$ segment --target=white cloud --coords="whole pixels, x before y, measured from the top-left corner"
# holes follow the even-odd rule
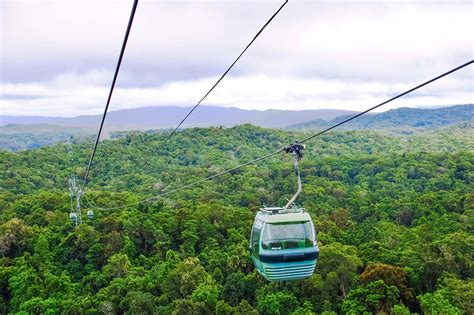
[[[472,58],[473,3],[468,1],[303,1],[291,0],[232,71],[205,103],[215,105],[248,108],[345,108],[362,109],[365,105],[379,101],[413,84],[420,82]],[[3,97],[0,101],[2,114],[50,114],[67,115],[100,113],[103,109],[131,6],[131,1],[36,1],[6,0],[1,2],[1,42],[0,81]],[[193,105],[207,90],[215,77],[221,74],[266,20],[283,1],[270,0],[266,1],[140,1],[111,109],[152,105]],[[399,105],[434,105],[473,101],[472,70],[463,70],[450,79],[445,79],[412,97],[393,103]]]
[[[316,78],[304,78],[278,77],[262,75],[252,76],[230,76],[204,101],[203,105],[210,105],[248,109],[306,109],[333,108],[353,110],[363,110],[389,98],[421,82],[415,81],[393,84],[386,84],[381,82]],[[75,74],[61,75],[47,83],[23,84],[0,84],[4,97],[0,102],[3,115],[36,115],[51,116],[55,115],[68,116],[83,114],[98,114],[102,112],[108,93],[108,85],[97,85],[92,77],[100,81],[101,71],[79,75]],[[216,76],[194,80],[170,82],[158,87],[131,88],[118,86],[113,94],[110,110],[148,106],[165,106],[169,105],[192,106],[198,101],[216,80]],[[464,80],[462,75],[458,74],[433,84],[384,108],[384,110],[402,106],[424,106],[457,104],[473,102],[471,82]],[[472,69],[464,69],[463,71],[472,73]]]

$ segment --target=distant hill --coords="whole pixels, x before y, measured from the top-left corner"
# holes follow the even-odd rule
[[[432,109],[410,108],[400,108],[391,110],[377,114],[363,116],[352,121],[340,127],[340,129],[349,130],[376,129],[396,129],[399,131],[417,129],[430,129],[469,121],[474,119],[474,104],[468,104]],[[290,130],[311,130],[324,129],[351,116],[349,115],[343,115],[330,120],[326,120],[318,119],[297,124],[289,127]]]
[[[209,107],[201,107],[191,116],[184,127],[203,127],[220,125],[228,127],[246,123],[269,128],[278,128],[290,130],[318,130],[326,128],[351,116],[357,112],[335,110],[280,111],[276,110],[258,111],[254,110],[250,111],[233,108]],[[0,150],[18,150],[36,148],[69,140],[71,137],[78,138],[95,135],[100,119],[99,115],[93,116],[79,116],[71,118],[58,117],[6,116],[0,117],[1,122],[8,125],[0,126]],[[408,108],[401,108],[377,114],[363,116],[346,125],[338,128],[344,130],[359,130],[363,129],[386,130],[400,134],[410,134],[414,132],[428,131],[446,127],[459,125],[463,127],[467,136],[473,133],[472,124],[462,124],[474,121],[474,105],[470,104],[432,109]],[[108,138],[112,132],[119,131],[159,129],[174,127],[190,108],[170,107],[149,107],[143,108],[114,111],[109,113],[103,135]],[[464,132],[456,132],[458,136]]]
[[[92,135],[94,131],[83,128],[73,128],[51,125],[40,124],[30,125],[8,124],[10,125],[0,126],[0,150],[5,150],[16,151],[26,149],[31,149],[51,145],[62,142],[70,141],[72,139],[82,138],[89,135]]]
[[[207,126],[224,126],[228,127],[246,123],[269,128],[275,128],[284,127],[316,119],[330,120],[336,117],[356,113],[351,111],[327,109],[295,111],[287,110],[267,110],[263,111],[209,106],[201,106],[188,119],[184,127]],[[106,127],[115,130],[158,129],[175,127],[179,122],[189,111],[190,107],[167,106],[169,107],[149,107],[111,111],[107,116]],[[15,124],[43,124],[73,127],[96,127],[100,121],[102,115],[91,115],[89,116],[80,116],[68,118],[62,117],[20,116],[0,116],[0,125]]]

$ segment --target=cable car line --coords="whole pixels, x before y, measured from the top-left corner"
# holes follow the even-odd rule
[[[234,66],[249,48],[255,41],[263,31],[283,8],[288,2],[288,0],[285,1],[279,8],[261,28],[253,38],[233,62],[208,91],[206,93],[191,109],[180,122],[167,137],[164,141],[163,144],[167,142],[176,132],[187,119],[193,112],[207,97],[222,80]]]
[[[416,86],[385,101],[351,117],[340,122],[322,131],[304,139],[299,142],[303,143],[314,138],[335,128],[361,116],[388,103],[392,101],[402,97],[420,88],[440,79],[465,67],[473,63],[474,61],[471,60],[438,76]]]
[[[351,121],[371,111],[419,89],[442,78],[462,69],[474,63],[474,59],[467,62],[416,86],[397,95],[385,101],[351,117],[328,128],[304,139],[257,158],[247,162],[231,168],[205,178],[162,193],[139,201],[120,206],[105,208],[96,208],[99,210],[115,210],[129,207],[156,200],[163,197],[191,187],[196,185],[232,172],[241,168],[255,163],[261,161],[285,151],[294,146],[308,141],[314,138],[324,134],[335,128]]]
[[[285,1],[274,13],[266,22],[249,42],[236,58],[219,78],[204,95],[191,109],[179,123],[165,139],[160,145],[164,145],[178,130],[194,111],[211,93],[230,71],[246,52],[261,34],[264,30],[273,20],[288,2],[288,0]],[[98,144],[99,137],[105,118],[108,106],[108,101],[106,107],[104,114],[99,132],[94,149],[86,174],[81,192],[83,192],[89,172],[93,158],[95,154],[95,150]],[[142,167],[143,169],[151,159],[147,159]],[[84,200],[87,202],[85,204],[89,207],[89,202],[85,196]],[[156,151],[150,154],[152,155],[156,154]],[[114,78],[113,85],[115,84],[115,76]],[[110,101],[111,92],[109,96],[109,101]],[[127,36],[128,34],[129,28],[127,31]],[[119,62],[122,60],[120,58]],[[113,86],[111,90],[112,93]],[[131,26],[131,23],[128,25]]]
[[[172,136],[176,133],[183,124],[189,117],[201,104],[211,93],[230,71],[234,66],[241,58],[250,47],[256,40],[264,30],[272,21],[278,14],[288,2],[288,0],[286,0],[275,12],[261,28],[240,53],[237,57],[219,78],[204,95],[191,109],[178,124],[165,139],[160,145],[162,146],[169,141]],[[147,159],[142,167],[145,168],[151,159]],[[158,152],[156,150],[150,154],[154,155]]]
[[[170,190],[161,194],[159,194],[149,198],[141,200],[137,202],[131,203],[121,206],[105,208],[96,207],[96,209],[101,210],[112,210],[121,209],[140,204],[153,201],[165,196],[175,193],[179,191],[207,181],[221,176],[225,174],[230,173],[243,167],[253,164],[257,162],[278,154],[284,150],[284,148],[265,155],[258,158],[221,172],[215,174],[197,181],[185,185],[175,189]]]
[[[100,125],[98,133],[96,139],[89,161],[83,181],[82,186],[79,192],[79,201],[80,201],[85,189],[90,171],[92,163],[94,159],[100,138],[106,117],[115,85],[118,75],[127,43],[131,29],[136,10],[138,4],[138,0],[134,0],[132,9],[124,38],[113,78],[106,104]]]

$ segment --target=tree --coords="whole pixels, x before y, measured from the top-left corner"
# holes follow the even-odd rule
[[[341,306],[344,313],[359,313],[370,312],[374,313],[383,312],[390,312],[391,308],[399,300],[399,291],[397,287],[385,284],[383,280],[379,280],[368,283],[365,287],[358,287],[351,290]]]
[[[362,261],[357,255],[356,247],[344,245],[339,243],[334,243],[320,247],[320,254],[318,262],[318,268],[320,273],[325,281],[325,289],[334,290],[336,294],[340,292],[343,298],[345,298],[350,288],[355,282],[358,268],[362,265]],[[333,294],[329,292],[326,294],[330,295]]]
[[[240,272],[236,272],[238,273],[233,273],[229,275],[226,279],[225,284],[222,291],[222,296],[225,301],[231,305],[234,306],[238,305],[245,295],[245,275]]]
[[[124,300],[120,303],[120,307],[124,310],[124,314],[156,314],[157,312],[156,302],[156,298],[151,294],[147,292],[131,291],[126,296]]]
[[[422,295],[417,298],[419,298],[422,311],[426,314],[440,315],[449,314],[461,314],[460,310],[456,307],[451,304],[448,299],[443,296],[439,291],[434,293],[427,293]]]
[[[110,278],[125,277],[128,273],[131,267],[131,263],[126,255],[121,253],[119,253],[110,257],[107,264],[104,268],[104,273]]]
[[[386,264],[372,264],[367,266],[367,267],[364,271],[360,276],[360,280],[362,285],[366,285],[373,281],[379,280],[383,280],[386,285],[393,286],[397,287],[405,303],[414,304],[414,296],[412,292],[408,289],[407,284],[407,277],[406,273],[403,268]]]
[[[208,314],[214,312],[218,301],[219,296],[220,286],[216,284],[212,277],[207,277],[206,281],[199,284],[196,289],[192,293],[191,298],[193,301],[203,303]]]
[[[298,302],[296,298],[293,294],[286,292],[275,292],[277,293],[268,294],[263,296],[258,299],[257,303],[259,312],[263,315],[270,314],[276,314],[281,315],[290,314],[295,311],[298,306]]]
[[[5,223],[0,226],[0,252],[3,257],[10,255],[14,257],[18,255],[25,247],[27,243],[28,238],[31,232],[31,228],[25,225],[24,221],[20,219],[14,218]]]
[[[35,270],[30,266],[26,260],[23,257],[17,261],[16,265],[12,268],[12,272],[9,281],[9,291],[11,294],[10,306],[12,311],[21,311],[21,305],[25,302],[35,298],[41,296],[43,293],[41,285],[41,280]]]
[[[162,290],[167,295],[170,300],[180,299],[184,299],[188,298],[199,285],[204,282],[210,277],[201,265],[197,258],[188,258],[177,265],[175,269],[171,270],[164,280],[162,286]],[[198,305],[204,305],[203,303]]]

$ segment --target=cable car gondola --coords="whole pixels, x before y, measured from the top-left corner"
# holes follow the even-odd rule
[[[75,224],[77,224],[77,219],[78,221],[77,214],[73,212],[72,212],[70,213],[69,214],[69,219]]]
[[[94,214],[93,210],[89,210],[88,209],[87,214],[88,219],[92,220],[94,218]]]
[[[249,248],[253,262],[258,272],[266,279],[270,281],[275,281],[298,280],[310,277],[314,272],[319,254],[314,227],[310,215],[302,208],[295,207],[294,202],[302,189],[301,180],[298,167],[298,162],[302,157],[305,146],[299,143],[295,143],[285,148],[285,151],[294,155],[294,164],[296,173],[298,180],[298,190],[285,207],[281,207],[261,208],[255,218],[250,239],[250,243]]]

